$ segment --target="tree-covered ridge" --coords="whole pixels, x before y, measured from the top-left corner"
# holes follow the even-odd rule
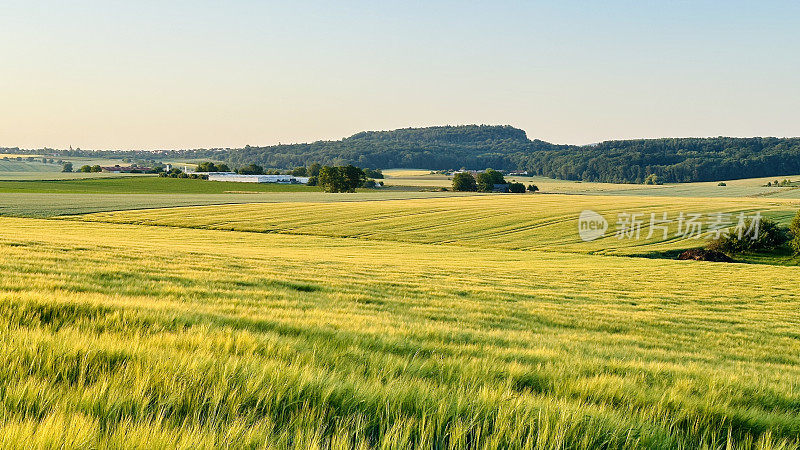
[[[288,168],[307,164],[312,161],[330,165],[354,164],[363,167],[381,168],[396,167],[409,167],[434,169],[495,167],[502,168],[513,168],[529,152],[541,149],[554,149],[559,147],[542,141],[528,139],[524,131],[510,126],[467,125],[401,129],[390,131],[376,131],[362,132],[338,141],[321,141],[305,144],[294,144],[264,147],[248,147],[230,152],[229,161],[235,164],[253,161],[265,166]]]
[[[205,149],[149,152],[145,151],[120,151],[48,150],[47,154],[63,157],[78,156],[126,157],[136,159],[207,159],[227,163],[233,168],[254,164],[267,168],[288,169],[313,163],[334,166],[354,165],[371,168],[411,167],[438,170],[466,168],[471,169],[525,170],[533,174],[562,179],[607,182],[640,183],[654,173],[660,182],[690,182],[800,174],[800,138],[728,138],[673,138],[608,141],[588,146],[558,145],[528,138],[525,131],[510,126],[464,125],[361,132],[342,140],[233,149]],[[18,149],[7,149],[16,153],[26,153]]]
[[[557,145],[538,140],[529,140],[524,131],[508,126],[469,125],[410,129],[359,133],[339,141],[319,141],[314,143],[263,147],[251,147],[231,151],[228,160],[235,164],[255,161],[265,166],[286,168],[306,164],[311,161],[335,165],[354,164],[364,167],[412,167],[432,169],[482,169],[488,167],[505,170],[526,170],[533,174],[563,179],[606,182],[641,183],[652,173],[664,182],[687,182],[800,174],[800,138],[679,138],[608,141],[588,146]]]
[[[606,141],[596,145],[578,147],[572,146],[550,151],[532,153],[524,166],[529,172],[554,178],[590,181],[640,183],[650,174],[656,174],[662,182],[676,182],[711,181],[729,179],[788,175],[800,174],[800,138],[739,138],[717,137],[713,138],[675,138],[614,141]]]

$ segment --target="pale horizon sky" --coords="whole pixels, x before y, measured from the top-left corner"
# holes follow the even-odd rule
[[[525,130],[530,138],[569,144],[585,144],[610,139],[700,136],[799,136],[800,124],[800,1],[579,1],[281,2],[246,0],[215,1],[9,0],[0,3],[0,55],[4,63],[0,75],[0,147],[114,149],[169,149],[255,146],[343,138],[359,131],[460,124],[508,124]]]

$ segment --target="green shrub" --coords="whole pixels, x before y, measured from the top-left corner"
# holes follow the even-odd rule
[[[513,182],[509,184],[509,192],[514,193],[525,193],[526,188],[524,184],[522,183]]]
[[[774,221],[767,219],[761,218],[758,223],[757,235],[753,236],[753,232],[747,232],[753,227],[753,223],[752,219],[745,219],[742,231],[734,227],[729,229],[727,234],[711,241],[707,246],[707,249],[721,252],[729,254],[738,253],[749,251],[770,251],[775,249],[786,243],[788,239],[786,230],[782,228]]]
[[[798,211],[789,226],[789,231],[791,236],[790,245],[795,254],[800,254],[800,211]]]
[[[381,179],[385,178],[382,172],[381,169],[372,169],[366,168],[362,170],[364,170],[365,174],[368,178]]]

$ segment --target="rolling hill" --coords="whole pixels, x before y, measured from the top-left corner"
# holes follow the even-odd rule
[[[265,147],[248,147],[227,152],[218,156],[234,164],[255,163],[269,167],[288,168],[314,162],[326,164],[353,164],[371,168],[412,167],[436,170],[461,168],[474,169],[526,170],[532,174],[562,179],[614,183],[641,183],[649,174],[656,174],[661,182],[688,182],[789,175],[800,173],[800,138],[669,138],[665,139],[610,141],[588,146],[558,145],[538,140],[530,140],[524,131],[510,126],[467,125],[362,132],[341,140]]]
[[[91,156],[136,158],[146,160],[187,160],[212,159],[238,166],[254,163],[264,167],[286,169],[313,163],[332,165],[352,164],[372,168],[410,167],[437,170],[465,168],[474,169],[526,170],[532,174],[561,179],[616,183],[641,183],[648,175],[655,174],[661,182],[691,182],[794,175],[800,173],[800,138],[755,137],[751,138],[716,137],[712,138],[674,138],[607,141],[587,146],[559,145],[535,139],[529,139],[525,131],[506,125],[462,125],[361,132],[340,140],[268,146],[247,146],[237,149],[208,149],[156,151],[110,151],[58,150],[51,153],[62,158]]]

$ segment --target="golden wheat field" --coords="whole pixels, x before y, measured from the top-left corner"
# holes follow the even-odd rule
[[[680,240],[624,241],[611,235],[589,244],[578,240],[575,220],[582,209],[592,208],[612,218],[621,211],[762,211],[779,216],[796,207],[791,201],[675,199],[530,195],[203,206],[100,213],[51,219],[0,217],[0,359],[0,445],[8,447],[113,448],[152,447],[217,448],[797,448],[800,443],[800,310],[798,268],[766,265],[728,264],[612,256],[687,245]]]

